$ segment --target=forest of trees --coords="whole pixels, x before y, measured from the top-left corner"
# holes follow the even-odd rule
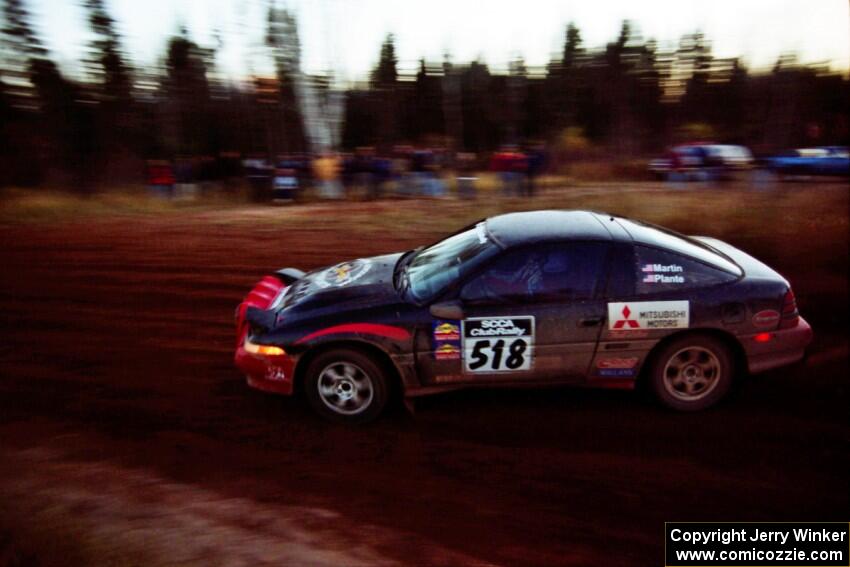
[[[642,38],[629,22],[623,22],[618,36],[605,46],[586,46],[576,25],[566,25],[562,53],[543,69],[529,69],[521,59],[509,62],[504,71],[496,72],[482,62],[420,61],[414,76],[400,74],[393,35],[383,38],[376,66],[365,83],[345,89],[340,141],[344,150],[366,145],[388,152],[396,144],[430,144],[487,153],[504,144],[546,143],[584,158],[616,155],[618,159],[647,156],[675,142],[697,139],[746,144],[759,155],[798,145],[848,144],[850,80],[824,66],[800,66],[791,55],[780,57],[771,71],[751,72],[741,60],[714,58],[709,39],[698,31],[684,36],[675,49],[660,49],[654,40]],[[315,95],[311,112],[320,111],[335,87],[327,78],[303,75],[296,19],[287,10],[269,7],[263,42],[276,73],[239,82],[225,80],[216,67],[216,48],[197,45],[183,27],[163,47],[162,64],[154,68],[135,68],[104,0],[81,0],[92,35],[82,79],[71,79],[56,63],[35,30],[28,0],[2,0],[2,59],[0,63],[0,186],[63,184],[82,191],[141,179],[145,159],[174,159],[181,156],[271,156],[310,150],[304,118],[305,83]]]

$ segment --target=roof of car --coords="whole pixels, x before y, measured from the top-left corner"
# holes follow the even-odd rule
[[[506,247],[532,243],[566,239],[595,240],[612,240],[612,233],[606,227],[603,221],[608,220],[607,216],[589,211],[573,210],[542,210],[538,211],[511,213],[492,217],[486,220],[487,229],[496,241]]]

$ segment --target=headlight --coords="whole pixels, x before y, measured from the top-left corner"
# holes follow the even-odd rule
[[[278,356],[286,354],[284,349],[278,346],[268,345],[260,345],[252,342],[246,338],[243,347],[247,353],[269,356]]]

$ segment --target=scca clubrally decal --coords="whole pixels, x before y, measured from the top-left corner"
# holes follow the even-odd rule
[[[482,317],[465,319],[462,324],[462,332],[464,367],[464,372],[479,373],[510,372],[527,371],[531,369],[533,360],[534,334],[534,316],[516,316],[514,317]]]

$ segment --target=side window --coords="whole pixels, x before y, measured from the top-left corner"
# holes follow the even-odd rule
[[[593,297],[602,274],[608,245],[601,243],[566,243],[547,245],[507,252],[496,260],[483,272],[467,283],[461,291],[461,299],[472,302],[483,301],[494,301],[498,302],[521,301],[579,300]]]
[[[615,244],[612,248],[611,260],[609,269],[606,296],[609,298],[626,298],[634,295],[635,291],[635,283],[636,277],[634,267],[635,264],[633,247],[631,245]]]
[[[636,291],[638,295],[705,287],[725,283],[736,279],[735,275],[678,254],[644,246],[635,246]]]

